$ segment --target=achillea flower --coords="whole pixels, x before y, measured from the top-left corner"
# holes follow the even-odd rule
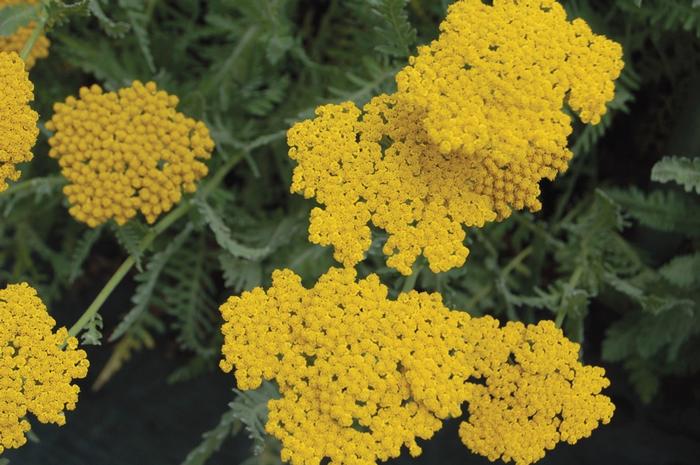
[[[295,465],[317,465],[328,457],[334,465],[367,465],[399,456],[404,445],[413,456],[421,453],[415,438],[429,439],[442,425],[442,419],[461,416],[461,405],[468,401],[473,415],[462,429],[463,440],[473,451],[491,456],[515,457],[520,465],[537,459],[528,447],[540,450],[561,440],[575,440],[586,435],[612,414],[612,403],[598,392],[607,382],[602,376],[602,369],[581,366],[576,360],[576,345],[569,342],[549,322],[527,327],[510,324],[501,330],[493,317],[471,318],[466,312],[450,311],[442,303],[440,295],[416,292],[402,293],[396,301],[387,299],[388,290],[374,274],[358,282],[353,269],[330,269],[311,290],[303,287],[298,276],[288,270],[274,272],[272,287],[267,291],[257,288],[238,297],[232,297],[220,308],[225,321],[222,369],[227,372],[234,369],[239,389],[256,389],[263,380],[276,380],[282,398],[270,401],[267,431],[283,443],[282,460]],[[505,420],[530,421],[539,428],[530,447],[524,425],[516,424],[509,430]],[[499,398],[526,413],[510,413],[498,403]],[[515,381],[505,375],[522,374],[524,379]],[[473,432],[474,427],[484,429],[484,438]]]
[[[494,460],[501,458],[507,462],[512,460],[519,465],[530,464],[544,457],[546,450],[552,450],[560,440],[572,444],[589,435],[600,423],[607,424],[611,419],[615,408],[609,398],[601,394],[601,390],[609,385],[603,368],[583,365],[578,361],[579,345],[567,340],[552,321],[544,321],[536,326],[511,321],[502,329],[502,337],[497,340],[503,349],[494,348],[492,365],[484,370],[485,385],[475,386],[468,407],[469,419],[461,424],[459,433],[463,443],[473,451]]]
[[[614,80],[622,69],[621,46],[601,36],[594,35],[582,20],[567,21],[562,7],[553,0],[522,1],[496,0],[492,7],[479,0],[459,0],[451,6],[438,39],[420,51],[397,76],[398,93],[376,97],[361,110],[351,103],[318,107],[316,119],[300,122],[288,131],[289,155],[298,162],[291,190],[320,202],[311,217],[310,241],[335,247],[335,258],[347,267],[361,261],[371,242],[370,223],[387,231],[389,238],[384,248],[390,265],[408,276],[417,255],[425,255],[433,272],[445,271],[463,264],[467,256],[464,228],[507,217],[513,209],[540,210],[539,182],[567,169],[571,155],[566,142],[571,130],[570,117],[561,110],[565,102],[587,122],[598,122],[614,92]]]
[[[52,423],[61,425],[65,423],[65,410],[73,410],[78,399],[79,387],[71,384],[74,379],[85,378],[89,364],[84,351],[77,349],[78,339],[68,337],[68,332],[64,327],[53,333],[55,322],[48,314],[46,308],[34,290],[28,284],[19,284],[0,289],[0,383],[0,454],[5,449],[21,447],[26,441],[25,434],[30,428],[27,416],[31,413],[40,423]]]
[[[33,92],[34,88],[25,69],[24,63],[16,52],[0,52],[0,98],[0,193],[8,188],[8,181],[15,181],[19,179],[20,174],[15,165],[29,161],[33,158],[31,150],[36,142],[39,131],[37,126],[38,114],[28,105],[34,98]]]
[[[467,188],[491,199],[499,218],[508,217],[512,208],[536,210],[540,209],[538,183],[543,178],[554,179],[557,173],[565,171],[572,155],[567,146],[567,138],[571,131],[571,118],[562,110],[565,102],[587,123],[598,123],[606,110],[606,105],[614,96],[614,82],[623,67],[621,46],[603,36],[595,35],[582,19],[567,22],[565,9],[555,0],[496,0],[491,7],[480,0],[461,0],[451,6],[438,39],[419,49],[418,55],[396,78],[399,92],[427,111],[422,121],[430,138],[447,158],[458,157],[473,166]]]
[[[20,52],[34,31],[36,24],[31,23],[24,27],[21,27],[13,34],[9,36],[0,36],[0,52]],[[50,44],[50,42],[43,33],[36,41],[26,60],[26,66],[29,71],[35,64],[37,59],[47,58]],[[40,0],[0,0],[0,9],[7,6],[11,6],[19,4],[37,4]]]
[[[80,89],[80,98],[68,97],[65,102],[54,105],[55,114],[45,126],[55,134],[48,140],[51,147],[49,155],[58,160],[63,175],[70,183],[63,190],[71,205],[69,212],[77,219],[93,228],[113,218],[120,225],[132,218],[140,211],[149,223],[155,222],[159,215],[168,211],[181,199],[183,191],[194,192],[198,181],[209,172],[204,161],[210,158],[214,145],[206,126],[176,111],[178,98],[158,89],[153,81],[145,84],[135,81],[131,87],[106,93],[97,85]]]

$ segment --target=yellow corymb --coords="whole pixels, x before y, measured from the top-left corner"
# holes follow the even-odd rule
[[[30,428],[28,414],[33,415],[39,422],[63,425],[65,421],[64,410],[74,410],[78,398],[79,388],[71,381],[86,377],[88,364],[85,352],[77,349],[78,342],[76,338],[68,337],[68,332],[64,327],[53,333],[55,322],[48,314],[46,308],[34,289],[26,284],[17,284],[0,289],[0,375],[0,454],[5,449],[21,447],[26,441],[25,434]]]
[[[149,223],[153,223],[161,214],[170,210],[181,198],[183,192],[195,192],[198,181],[207,174],[208,168],[203,162],[210,158],[214,145],[207,128],[203,122],[196,121],[176,111],[178,98],[161,90],[152,82],[145,84],[135,81],[131,87],[121,89],[117,92],[105,92],[97,85],[80,89],[80,98],[68,97],[65,102],[54,105],[55,113],[45,127],[55,133],[49,140],[51,157],[58,159],[62,174],[70,183],[63,189],[71,206],[69,211],[77,220],[94,227],[112,219],[121,225],[141,212]]]
[[[565,104],[578,113],[584,122],[598,123],[614,93],[614,82],[623,67],[621,46],[592,32],[583,20],[567,21],[563,8],[554,0],[521,1],[495,0],[491,6],[479,0],[459,0],[451,6],[437,39],[423,48],[396,77],[398,91],[391,95],[380,95],[360,109],[351,103],[318,107],[316,118],[298,123],[288,131],[289,156],[297,161],[291,191],[315,198],[321,206],[311,213],[310,241],[335,247],[335,258],[347,267],[361,261],[371,242],[370,224],[387,231],[388,240],[384,247],[389,265],[407,276],[417,256],[424,254],[435,273],[463,265],[467,255],[464,227],[480,227],[486,222],[506,218],[513,209],[540,210],[539,182],[566,170],[571,156],[566,140],[571,131],[571,119],[564,110]]]
[[[8,52],[12,51],[18,53],[23,49],[27,41],[34,31],[36,24],[32,23],[24,27],[20,27],[15,33],[9,36],[0,36],[0,52],[4,51]],[[31,69],[38,59],[47,57],[50,44],[50,42],[43,33],[36,41],[26,60],[27,69]],[[40,0],[0,0],[0,10],[4,7],[20,4],[37,4]]]
[[[469,404],[469,416],[459,431],[463,441],[471,450],[493,459],[500,457],[524,465],[533,462],[560,441],[574,442],[611,418],[614,406],[601,391],[608,383],[601,368],[582,366],[578,361],[578,345],[568,341],[550,321],[528,326],[516,322],[499,329],[498,321],[490,317],[472,318],[465,312],[447,310],[439,295],[412,291],[392,300],[376,275],[357,281],[354,269],[330,269],[311,290],[303,287],[299,276],[288,270],[274,272],[272,287],[266,291],[260,288],[229,299],[222,307],[224,340],[222,370],[234,370],[239,389],[257,389],[263,380],[276,380],[282,398],[270,401],[266,430],[283,443],[282,459],[294,465],[316,465],[328,458],[334,465],[370,465],[399,456],[404,445],[413,456],[422,452],[415,439],[428,439],[441,428],[443,419],[461,417],[463,403]]]
[[[38,114],[28,105],[34,98],[33,92],[34,88],[25,69],[24,63],[16,52],[0,52],[0,106],[0,193],[8,188],[8,181],[15,181],[21,177],[16,165],[29,161],[33,158],[31,151],[36,142],[39,131],[37,126]]]

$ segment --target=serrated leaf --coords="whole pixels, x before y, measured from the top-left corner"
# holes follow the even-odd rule
[[[692,192],[694,189],[696,193],[700,194],[700,158],[694,158],[692,159],[684,157],[669,156],[665,157],[654,165],[651,172],[651,179],[658,182],[665,183],[669,181],[673,181],[683,186],[686,192]]]
[[[163,280],[168,285],[157,286],[159,304],[170,315],[176,319],[172,326],[178,333],[177,340],[184,349],[191,350],[203,357],[210,357],[215,352],[212,335],[219,320],[218,306],[214,297],[216,286],[212,279],[215,261],[209,256],[206,236],[202,234],[195,238],[193,243],[187,243],[170,258],[170,263],[163,270]]]
[[[245,391],[234,390],[238,395],[235,401],[231,404],[231,408],[236,418],[244,424],[249,436],[255,442],[255,454],[259,453],[260,449],[263,445],[266,437],[265,426],[267,422],[268,412],[268,402],[272,399],[278,399],[280,396],[279,392],[275,385],[265,380],[257,390]]]
[[[661,267],[659,272],[667,281],[675,286],[682,288],[689,288],[694,285],[700,283],[700,251],[694,254],[676,257]]]
[[[100,0],[89,0],[88,6],[90,13],[98,19],[100,25],[107,35],[114,38],[122,38],[129,32],[130,28],[128,23],[118,21],[114,21],[105,14],[100,4]]]
[[[115,236],[118,242],[127,253],[134,258],[138,270],[142,272],[142,264],[141,260],[144,252],[141,247],[142,242],[149,230],[146,226],[136,220],[133,220],[121,226],[115,226],[114,229]]]
[[[271,248],[268,246],[260,248],[249,247],[235,240],[232,236],[229,228],[214,210],[204,199],[196,197],[194,202],[209,227],[214,234],[218,244],[235,257],[244,258],[250,260],[260,260],[266,257],[271,252]]]
[[[237,294],[243,291],[250,290],[260,285],[263,279],[263,271],[260,262],[242,259],[231,256],[228,252],[223,252],[218,255],[220,265],[224,278],[225,285]]]
[[[139,0],[119,0],[119,4],[126,10],[127,17],[143,55],[151,72],[156,73],[156,68],[153,56],[150,47],[150,38],[147,29],[149,18],[145,12],[146,2]]]
[[[634,186],[628,190],[612,189],[607,191],[625,210],[627,214],[638,220],[643,225],[663,231],[682,233],[694,236],[700,235],[700,204],[681,192],[670,190],[655,190],[646,194]]]
[[[376,48],[379,52],[400,57],[408,56],[412,47],[415,43],[417,35],[415,29],[408,20],[406,9],[409,0],[371,0],[369,3],[372,10],[379,19],[379,23],[375,28],[381,42]]]
[[[114,341],[126,333],[138,319],[142,315],[145,313],[152,299],[154,291],[163,270],[172,256],[181,248],[192,232],[192,227],[189,223],[163,251],[156,253],[149,261],[145,270],[138,274],[135,279],[138,283],[136,290],[133,295],[131,300],[134,305],[130,311],[126,314],[109,338],[110,342]]]
[[[47,17],[46,28],[50,29],[57,25],[65,24],[71,16],[88,16],[90,13],[89,4],[90,0],[79,0],[67,3],[68,2],[54,0],[43,3],[46,10]]]
[[[36,5],[21,3],[16,5],[8,6],[0,8],[0,36],[9,36],[15,33],[20,28],[28,25],[30,22],[38,19],[38,14],[39,10]]]
[[[87,324],[85,330],[81,336],[82,344],[85,345],[101,345],[102,337],[103,320],[101,315],[97,312],[93,317]]]
[[[72,285],[82,272],[83,265],[94,245],[100,237],[103,229],[103,227],[101,226],[93,229],[88,229],[77,243],[75,248],[71,256],[71,263],[68,275],[68,282]]]

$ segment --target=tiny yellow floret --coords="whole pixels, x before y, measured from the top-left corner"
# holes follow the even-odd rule
[[[0,289],[0,374],[0,454],[6,449],[17,448],[26,443],[25,435],[30,428],[27,415],[32,414],[40,423],[51,423],[61,425],[65,423],[65,411],[75,409],[80,388],[71,381],[86,377],[89,364],[85,352],[77,349],[77,338],[69,337],[66,328],[61,328],[54,333],[55,322],[49,315],[46,308],[34,289],[25,283]]]
[[[208,169],[204,162],[209,159],[214,148],[214,143],[205,124],[176,111],[178,98],[158,89],[154,82],[144,84],[136,80],[131,87],[121,89],[117,92],[105,92],[97,85],[80,88],[80,98],[68,97],[65,102],[55,104],[53,117],[45,126],[55,134],[49,139],[51,157],[58,159],[62,174],[70,183],[63,189],[71,206],[69,211],[73,217],[91,227],[95,227],[113,218],[121,226],[140,212],[150,224],[181,200],[183,192],[191,193],[196,190],[197,182],[208,174]]]
[[[437,39],[423,48],[396,77],[397,93],[375,97],[361,109],[349,102],[318,107],[315,118],[298,123],[288,131],[289,156],[297,161],[291,190],[321,204],[312,212],[309,234],[311,242],[335,247],[335,258],[346,267],[361,262],[371,243],[370,224],[387,231],[389,237],[384,247],[388,265],[408,276],[417,255],[425,255],[432,271],[439,272],[463,265],[467,256],[464,227],[481,227],[487,222],[507,218],[514,209],[540,210],[540,180],[549,179],[566,170],[572,154],[567,145],[572,119],[563,111],[565,103],[587,123],[598,123],[614,93],[614,82],[623,67],[621,45],[591,32],[583,20],[568,21],[563,7],[553,0],[495,0],[491,6],[479,0],[460,0],[452,4]]]
[[[8,188],[8,181],[15,181],[19,179],[20,173],[16,167],[19,164],[32,160],[33,156],[31,151],[36,142],[39,132],[37,125],[38,115],[28,104],[34,99],[34,87],[28,76],[24,63],[16,52],[0,52],[0,106],[0,193]]]
[[[609,422],[614,406],[600,391],[608,382],[599,368],[582,366],[577,360],[578,346],[566,340],[550,321],[526,327],[518,323],[499,328],[498,321],[490,317],[473,318],[463,311],[451,311],[444,306],[440,295],[412,291],[390,301],[387,289],[374,274],[357,282],[355,270],[331,268],[310,290],[302,286],[300,277],[289,270],[274,271],[272,287],[266,291],[260,288],[230,298],[220,309],[224,318],[221,368],[227,372],[234,370],[238,388],[247,390],[259,388],[263,380],[276,380],[282,398],[270,400],[266,430],[282,442],[282,460],[293,465],[317,465],[328,458],[333,465],[372,465],[399,456],[404,445],[414,457],[422,452],[415,439],[428,439],[441,428],[443,419],[461,417],[463,404],[468,402],[470,416],[460,432],[464,443],[473,451],[491,458],[513,458],[520,465],[531,463],[559,441],[573,442],[588,435],[601,422]]]
[[[11,35],[7,36],[0,36],[0,51],[20,53],[36,28],[36,24],[32,22],[26,26],[21,27]],[[27,70],[31,69],[35,64],[38,59],[46,58],[49,52],[50,42],[48,38],[42,33],[36,41],[26,60],[26,66]],[[36,4],[41,0],[0,0],[0,9],[8,6],[12,6],[20,4]]]

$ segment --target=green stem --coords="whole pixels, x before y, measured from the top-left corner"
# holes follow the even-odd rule
[[[91,304],[69,331],[69,336],[76,337],[96,315],[105,302],[135,264],[135,257],[131,254],[121,265],[109,280]],[[140,253],[148,249],[160,234],[189,212],[194,204],[189,200],[183,202],[159,221],[142,240],[138,249]],[[240,153],[236,156],[232,156],[200,190],[198,194],[205,198],[220,184],[231,169],[243,159],[244,153]]]
[[[412,274],[406,278],[401,291],[403,293],[408,292],[414,289],[419,275],[422,269],[422,264],[417,264],[414,268]]]
[[[572,291],[576,286],[583,272],[583,268],[579,266],[574,271],[572,275],[562,296],[560,304],[560,309],[557,315],[555,320],[555,324],[557,328],[561,328],[567,313],[562,310],[562,307],[566,294]]]
[[[530,245],[524,249],[517,255],[502,269],[501,276],[504,281],[516,267],[518,267],[533,251],[533,246]]]
[[[31,35],[20,52],[20,56],[25,63],[27,59],[36,42],[43,32],[46,24],[47,19],[46,15],[42,11],[40,18],[33,31]]]

